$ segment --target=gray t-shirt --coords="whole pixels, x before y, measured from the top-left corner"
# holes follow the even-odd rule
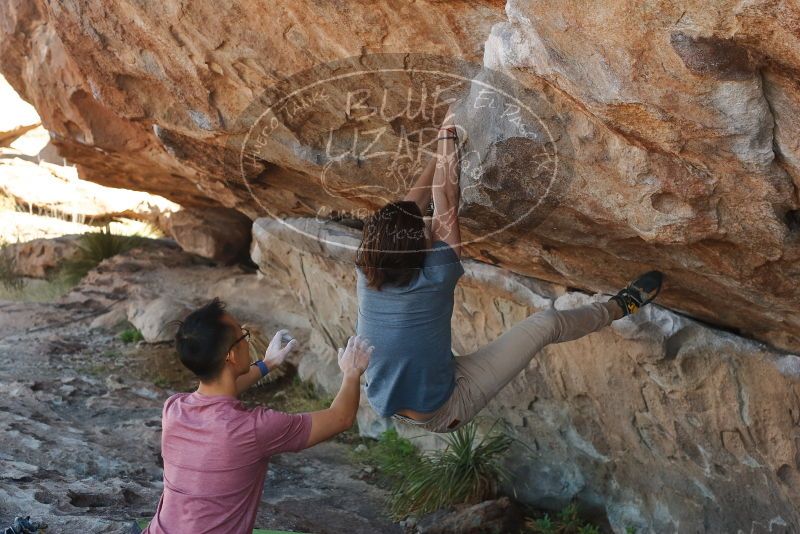
[[[358,304],[357,334],[368,338],[375,348],[366,372],[366,388],[368,401],[378,414],[386,418],[404,408],[422,412],[433,412],[448,399],[455,385],[451,344],[451,321],[455,287],[464,270],[459,258],[449,245],[441,241],[435,241],[425,257],[423,267],[411,283],[405,286],[384,285],[379,291],[368,287],[363,273],[356,267]]]

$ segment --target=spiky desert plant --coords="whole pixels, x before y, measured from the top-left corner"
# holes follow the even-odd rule
[[[456,504],[480,502],[495,497],[499,483],[508,479],[509,474],[500,461],[514,440],[505,433],[491,431],[479,440],[477,427],[474,422],[466,425],[446,437],[447,445],[444,450],[436,451],[422,457],[416,463],[403,459],[394,466],[387,466],[389,472],[397,475],[397,485],[391,490],[390,506],[393,517],[400,518],[412,513],[423,514]]]
[[[77,283],[91,270],[104,260],[132,249],[144,243],[146,239],[137,235],[125,235],[113,234],[107,226],[98,232],[88,232],[82,235],[77,242],[78,250],[75,256],[63,264],[61,271],[64,277],[73,284]]]

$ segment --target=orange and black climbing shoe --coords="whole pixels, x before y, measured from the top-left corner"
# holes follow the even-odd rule
[[[623,311],[623,316],[627,316],[636,312],[643,306],[649,303],[657,296],[660,291],[663,279],[663,273],[654,270],[644,273],[615,295],[609,299],[617,302],[621,307]]]

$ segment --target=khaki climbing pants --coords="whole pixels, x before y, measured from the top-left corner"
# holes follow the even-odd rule
[[[474,418],[502,388],[527,367],[532,358],[546,345],[574,340],[610,325],[614,317],[603,303],[597,302],[568,310],[558,310],[551,308],[533,314],[510,329],[495,340],[471,354],[455,358],[455,388],[448,400],[425,421],[419,421],[397,414],[392,417],[401,421],[432,432],[445,433],[454,431]]]

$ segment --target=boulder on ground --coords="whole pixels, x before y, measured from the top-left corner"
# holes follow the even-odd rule
[[[800,350],[800,296],[796,276],[800,250],[800,87],[796,76],[800,70],[799,5],[785,0],[726,2],[662,0],[652,9],[635,0],[559,2],[493,1],[408,3],[399,9],[391,2],[312,2],[308,0],[241,1],[222,11],[214,0],[146,2],[1,0],[0,69],[15,88],[34,105],[63,156],[77,165],[83,179],[162,195],[185,207],[226,206],[249,216],[311,216],[373,209],[388,198],[401,198],[426,158],[426,146],[446,108],[433,106],[457,94],[469,104],[456,112],[469,169],[462,168],[462,218],[467,254],[524,275],[590,291],[607,291],[655,267],[668,273],[671,289],[662,293],[664,306],[791,351]],[[506,77],[514,99],[498,98],[489,71]],[[286,89],[308,88],[266,113]],[[463,70],[452,69],[454,57],[474,63]],[[350,114],[354,88],[359,92],[358,111]],[[412,136],[428,131],[422,143]]]
[[[145,341],[149,343],[172,341],[175,333],[169,322],[182,319],[191,312],[191,305],[168,297],[143,302],[137,301],[129,303],[127,316],[130,323],[140,331]]]
[[[520,528],[523,514],[517,505],[506,496],[495,500],[489,500],[473,505],[464,505],[449,509],[441,510],[420,519],[416,525],[416,533],[421,534],[505,534],[511,532],[515,532]]]
[[[32,278],[44,278],[56,271],[62,264],[75,256],[79,249],[77,242],[80,236],[74,235],[68,235],[50,239],[42,238],[25,242],[8,244],[4,249],[3,253],[12,255],[16,258],[15,263],[16,275]]]
[[[246,259],[250,244],[252,223],[250,219],[233,209],[208,207],[203,209],[192,209],[184,208],[170,215],[167,221],[167,231],[184,250],[223,264],[229,264]]]

